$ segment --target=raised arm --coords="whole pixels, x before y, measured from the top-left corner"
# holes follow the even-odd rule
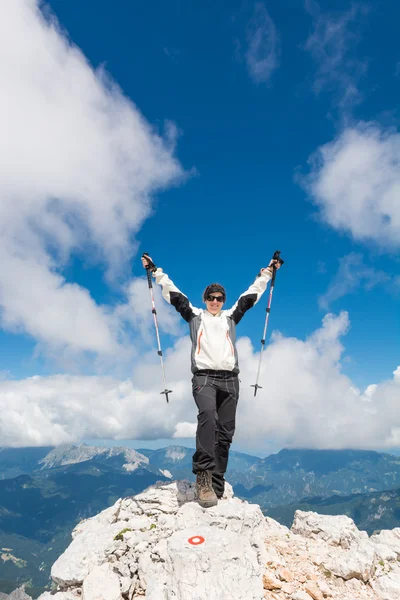
[[[268,282],[272,277],[273,269],[279,269],[280,265],[277,261],[272,260],[267,268],[262,269],[253,283],[239,298],[233,307],[227,311],[227,315],[237,324],[238,324],[246,312],[256,304],[266,289]]]
[[[142,263],[145,268],[150,268],[157,284],[161,285],[163,298],[169,303],[174,306],[177,312],[179,312],[186,322],[190,322],[195,316],[201,312],[201,310],[192,306],[188,299],[175,285],[169,277],[161,268],[157,268],[155,264],[147,254],[142,255]]]
[[[159,267],[153,274],[157,284],[162,285],[162,295],[165,300],[175,307],[176,311],[179,312],[185,321],[189,322],[197,315],[201,312],[201,310],[192,306],[189,300],[175,285],[166,273]]]

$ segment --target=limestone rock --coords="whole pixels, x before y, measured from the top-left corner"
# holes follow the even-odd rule
[[[281,591],[288,595],[291,595],[295,590],[294,585],[290,583],[284,582],[282,585]]]
[[[364,532],[360,532],[352,519],[344,515],[336,516],[324,515],[320,515],[314,512],[307,512],[298,510],[295,514],[294,520],[291,531],[298,534],[315,539],[318,538],[323,540],[329,544],[335,546],[339,546],[345,549],[349,549],[352,543],[368,538],[368,535]]]
[[[394,551],[400,559],[400,528],[395,528],[391,530],[384,530],[377,534],[372,535],[370,539],[373,544],[383,545],[390,549],[393,553]]]
[[[292,600],[312,600],[311,596],[306,592],[302,590],[295,592],[292,596]]]
[[[396,567],[396,569],[389,573],[382,576],[371,582],[372,587],[375,592],[380,600],[400,600],[400,569]]]
[[[25,586],[23,585],[16,589],[8,595],[6,594],[1,594],[1,597],[5,596],[3,600],[32,600],[30,596],[25,592]]]
[[[323,600],[323,594],[321,590],[317,584],[313,582],[312,582],[305,584],[305,590],[313,600]]]
[[[352,520],[344,516],[333,516],[297,511],[291,530],[262,515],[260,507],[234,498],[229,484],[225,497],[215,507],[205,510],[197,504],[195,485],[186,481],[157,483],[135,497],[121,499],[108,509],[75,527],[71,544],[53,566],[52,575],[58,586],[56,594],[44,593],[39,600],[196,600],[345,600],[400,600],[400,529],[371,536],[359,531]]]
[[[97,521],[95,516],[90,524],[90,527],[86,527],[78,534],[76,534],[71,544],[52,566],[51,573],[51,578],[63,588],[68,586],[81,584],[92,569],[106,561],[105,552],[108,547],[112,545],[114,538],[122,529],[120,522],[111,523],[105,523],[101,520]]]
[[[373,546],[366,542],[361,542],[360,544],[351,546],[349,550],[343,552],[333,551],[329,553],[328,557],[323,563],[326,569],[338,576],[346,580],[354,578],[359,579],[367,583],[375,573],[376,555]]]
[[[323,580],[319,580],[318,582],[318,586],[322,593],[324,598],[329,598],[333,595],[331,590],[327,582]]]
[[[286,567],[286,561],[283,555],[278,552],[274,545],[270,544],[265,544],[266,558],[266,566],[277,566]]]
[[[78,596],[71,591],[72,590],[68,590],[63,592],[61,591],[57,592],[54,594],[49,592],[45,592],[40,596],[41,600],[77,600]]]
[[[83,582],[83,589],[82,600],[122,600],[119,578],[113,571],[111,566],[109,563],[105,563],[100,566],[95,566],[85,578]]]
[[[261,600],[263,596],[262,575],[267,556],[264,543],[264,517],[259,507],[234,498],[229,484],[224,498],[216,507],[206,510],[193,501],[196,497],[195,486],[185,481],[154,485],[135,497],[120,500],[112,507],[75,527],[73,542],[53,566],[52,575],[62,594],[72,586],[82,585],[84,600],[118,600],[123,594],[130,600],[145,592],[146,600],[165,598],[186,600],[206,598],[239,599],[245,589],[248,600]],[[134,577],[135,584],[128,586],[129,575]]]
[[[280,568],[277,572],[278,578],[282,581],[287,582],[291,582],[293,579],[293,575],[288,569],[284,568]]]
[[[281,589],[282,587],[282,583],[275,577],[270,573],[265,573],[263,576],[263,585],[264,589],[269,590],[274,590]]]

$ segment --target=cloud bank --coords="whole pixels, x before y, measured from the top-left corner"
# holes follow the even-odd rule
[[[341,360],[344,350],[341,340],[349,328],[348,314],[343,312],[338,315],[327,314],[320,327],[305,341],[276,334],[265,351],[260,383],[263,387],[254,399],[252,384],[255,378],[259,356],[247,338],[241,338],[238,343],[241,371],[241,394],[239,402],[235,441],[251,449],[261,449],[267,445],[318,448],[388,448],[400,445],[400,419],[398,411],[398,400],[400,393],[400,367],[395,371],[393,379],[379,384],[373,383],[363,392],[355,388],[350,379],[342,373]],[[132,380],[120,381],[111,378],[58,375],[50,377],[35,377],[19,381],[0,380],[0,438],[4,446],[50,445],[99,438],[120,440],[175,438],[194,436],[197,412],[191,393],[189,364],[190,344],[188,337],[184,337],[166,352],[165,359],[168,385],[173,391],[168,405],[160,392],[163,387],[158,359],[154,354],[144,356]]]

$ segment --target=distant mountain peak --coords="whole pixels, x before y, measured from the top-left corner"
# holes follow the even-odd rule
[[[130,472],[136,469],[141,464],[149,465],[149,459],[145,456],[130,448],[119,446],[109,448],[105,447],[89,446],[83,443],[78,445],[68,445],[66,444],[58,446],[52,450],[43,458],[39,462],[41,469],[45,469],[83,462],[97,458],[108,459],[122,455],[126,461],[123,467],[126,471]]]
[[[188,449],[185,448],[181,446],[168,446],[165,453],[166,458],[170,459],[173,462],[178,462],[185,458],[186,457],[188,453]]]

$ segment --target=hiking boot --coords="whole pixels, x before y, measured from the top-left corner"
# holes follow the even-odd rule
[[[212,484],[212,475],[211,471],[199,471],[196,476],[196,487],[198,499],[198,503],[204,508],[209,508],[218,504],[218,499],[213,489]]]

